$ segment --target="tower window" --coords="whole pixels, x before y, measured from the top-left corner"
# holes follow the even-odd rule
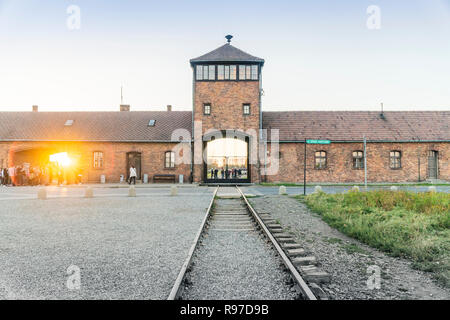
[[[258,66],[256,65],[239,65],[239,80],[258,80]]]
[[[225,78],[225,66],[223,65],[218,65],[218,75],[217,79],[220,80],[224,80]]]
[[[237,66],[235,65],[230,65],[230,80],[236,80],[237,72],[236,73]]]
[[[215,80],[215,65],[210,65],[209,68],[209,80]]]
[[[325,169],[327,165],[327,155],[326,151],[319,151],[315,152],[315,168],[318,169]]]
[[[203,80],[203,66],[201,65],[197,65],[196,68],[196,80]]]
[[[243,104],[243,114],[246,115],[250,115],[250,104]]]
[[[210,115],[211,113],[211,104],[207,103],[208,104],[204,104],[204,115]]]

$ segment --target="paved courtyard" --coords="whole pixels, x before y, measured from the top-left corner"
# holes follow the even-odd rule
[[[183,263],[211,199],[213,187],[180,188],[177,196],[171,197],[169,188],[155,188],[137,189],[137,198],[127,198],[128,190],[123,188],[94,188],[95,199],[84,199],[84,188],[48,187],[48,200],[36,200],[37,188],[0,188],[0,299],[166,299]],[[78,289],[68,289],[67,282],[79,267],[82,286]]]

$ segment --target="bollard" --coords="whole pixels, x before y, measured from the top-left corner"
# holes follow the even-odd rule
[[[359,192],[360,190],[359,186],[353,186],[351,190],[351,191],[355,192]]]
[[[47,193],[46,188],[39,188],[37,193],[38,199],[44,200],[47,199]]]
[[[85,197],[88,198],[93,198],[93,188],[91,187],[87,187],[85,190]]]
[[[322,187],[320,186],[315,186],[314,193],[319,193],[323,192]]]
[[[279,189],[279,195],[285,195],[287,194],[286,187],[284,186],[280,186]]]
[[[390,192],[391,191],[395,192],[398,191],[398,187],[396,186],[391,186],[390,188]]]
[[[176,196],[178,192],[178,188],[175,186],[171,186],[171,196]]]
[[[131,197],[136,197],[136,190],[134,186],[130,186],[129,189],[129,191],[128,196]]]
[[[437,192],[436,186],[429,186],[428,188],[428,192],[435,193]]]

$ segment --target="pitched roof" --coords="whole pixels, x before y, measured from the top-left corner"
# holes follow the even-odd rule
[[[190,60],[191,64],[209,62],[250,62],[259,63],[263,64],[265,60],[251,55],[235,47],[228,43],[208,53],[196,58]]]
[[[192,111],[134,111],[132,112],[0,112],[0,141],[105,141],[118,142],[149,141],[171,141],[172,133],[177,129],[187,130],[188,134],[192,134]],[[279,129],[280,141],[301,141],[305,139],[329,139],[333,141],[361,141],[364,135],[370,141],[450,141],[450,111],[432,111],[384,112],[385,120],[381,119],[378,112],[354,111],[292,111],[290,112],[263,112],[263,128],[268,129],[270,140],[270,129]],[[155,120],[155,126],[149,126],[149,120]],[[73,120],[72,124],[68,126],[68,120]]]
[[[191,133],[192,123],[192,112],[188,111],[135,111],[131,112],[0,112],[0,141],[113,141],[117,142],[134,141],[170,141],[172,132],[177,129],[184,129]],[[149,120],[156,120],[154,126],[149,126]],[[68,120],[74,120],[71,126],[66,124]]]
[[[362,141],[364,134],[368,140],[385,141],[450,141],[450,111],[404,111],[384,112],[385,119],[380,118],[380,112],[358,111],[295,111],[291,112],[263,112],[263,128],[270,129],[279,129],[279,141],[301,141],[305,139],[327,139],[335,141]],[[268,137],[270,140],[270,130],[268,130]]]

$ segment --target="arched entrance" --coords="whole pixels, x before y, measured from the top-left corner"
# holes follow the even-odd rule
[[[206,142],[205,151],[205,166],[204,179],[206,183],[243,183],[250,182],[249,149],[249,142],[247,137],[239,137],[230,137],[214,139],[214,138]]]

